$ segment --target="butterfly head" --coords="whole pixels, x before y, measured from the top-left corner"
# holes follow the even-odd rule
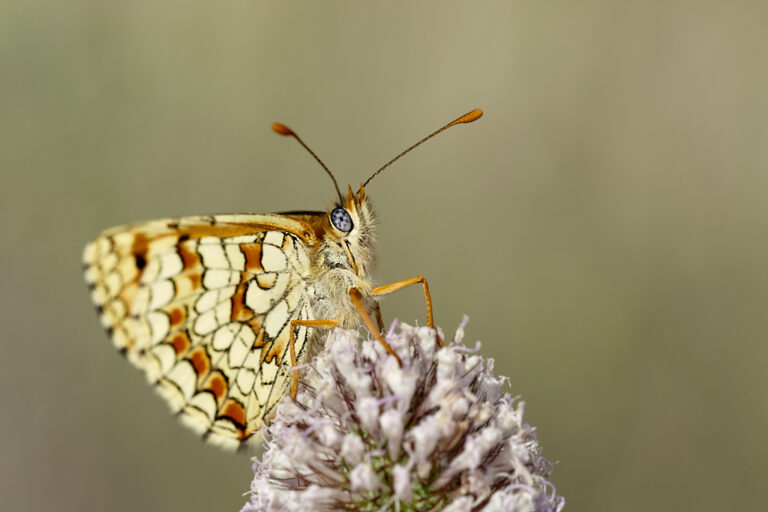
[[[357,194],[349,186],[347,196],[333,206],[328,213],[328,222],[329,226],[325,237],[334,245],[341,248],[355,274],[362,277],[366,274],[372,262],[373,253],[374,231],[375,217],[372,205],[366,196],[362,185]],[[332,265],[336,262],[328,262]]]

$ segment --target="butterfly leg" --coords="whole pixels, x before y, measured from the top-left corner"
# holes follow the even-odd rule
[[[409,286],[416,284],[422,283],[427,307],[427,322],[429,327],[434,329],[433,312],[432,303],[428,285],[426,279],[422,276],[417,276],[412,278],[385,285],[375,288],[371,291],[371,295],[378,296],[387,295],[398,291]],[[436,336],[439,346],[445,346],[438,334]]]
[[[350,297],[355,305],[368,328],[377,340],[384,346],[388,353],[394,356],[400,365],[402,365],[402,361],[399,357],[381,335],[379,330],[376,329],[372,320],[366,311],[362,303],[362,294],[357,288],[350,288],[348,292]]]
[[[384,331],[384,327],[382,315],[380,306],[378,302],[376,302],[374,307],[374,311],[376,318],[377,323],[379,327],[379,331],[382,332]]]
[[[298,363],[295,352],[295,332],[294,328],[298,326],[304,326],[314,328],[324,328],[329,329],[337,326],[339,322],[333,319],[325,319],[323,320],[292,320],[290,324],[290,328],[289,349],[292,367],[296,367]],[[298,387],[298,369],[292,369],[293,377],[291,391],[291,398],[296,398]]]

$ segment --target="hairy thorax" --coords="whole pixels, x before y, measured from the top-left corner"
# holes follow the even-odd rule
[[[370,266],[370,262],[366,255],[356,254],[354,267],[345,253],[335,242],[324,243],[316,253],[313,263],[314,270],[309,280],[308,291],[315,319],[336,319],[342,328],[357,328],[364,325],[360,314],[349,296],[349,290],[354,287],[361,293],[364,307],[371,313],[376,306],[376,301],[371,296],[372,285],[367,271]]]

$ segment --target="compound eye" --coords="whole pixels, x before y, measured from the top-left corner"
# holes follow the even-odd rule
[[[350,232],[353,228],[353,223],[348,211],[341,207],[337,207],[332,211],[330,216],[332,224],[338,229],[343,232]]]

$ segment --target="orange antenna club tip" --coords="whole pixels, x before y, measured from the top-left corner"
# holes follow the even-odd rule
[[[462,116],[450,124],[449,126],[456,124],[463,123],[469,123],[475,121],[481,117],[482,117],[483,113],[482,109],[474,109],[474,110]]]
[[[400,153],[394,158],[385,164],[370,176],[363,184],[363,186],[367,185],[371,180],[396,161],[412,150],[436,135],[453,126],[459,124],[472,122],[478,119],[483,115],[483,111],[480,109],[475,109],[451,122],[427,136]]]
[[[291,129],[284,125],[276,122],[272,124],[272,130],[277,133],[286,136],[291,136],[295,135],[293,131]]]

